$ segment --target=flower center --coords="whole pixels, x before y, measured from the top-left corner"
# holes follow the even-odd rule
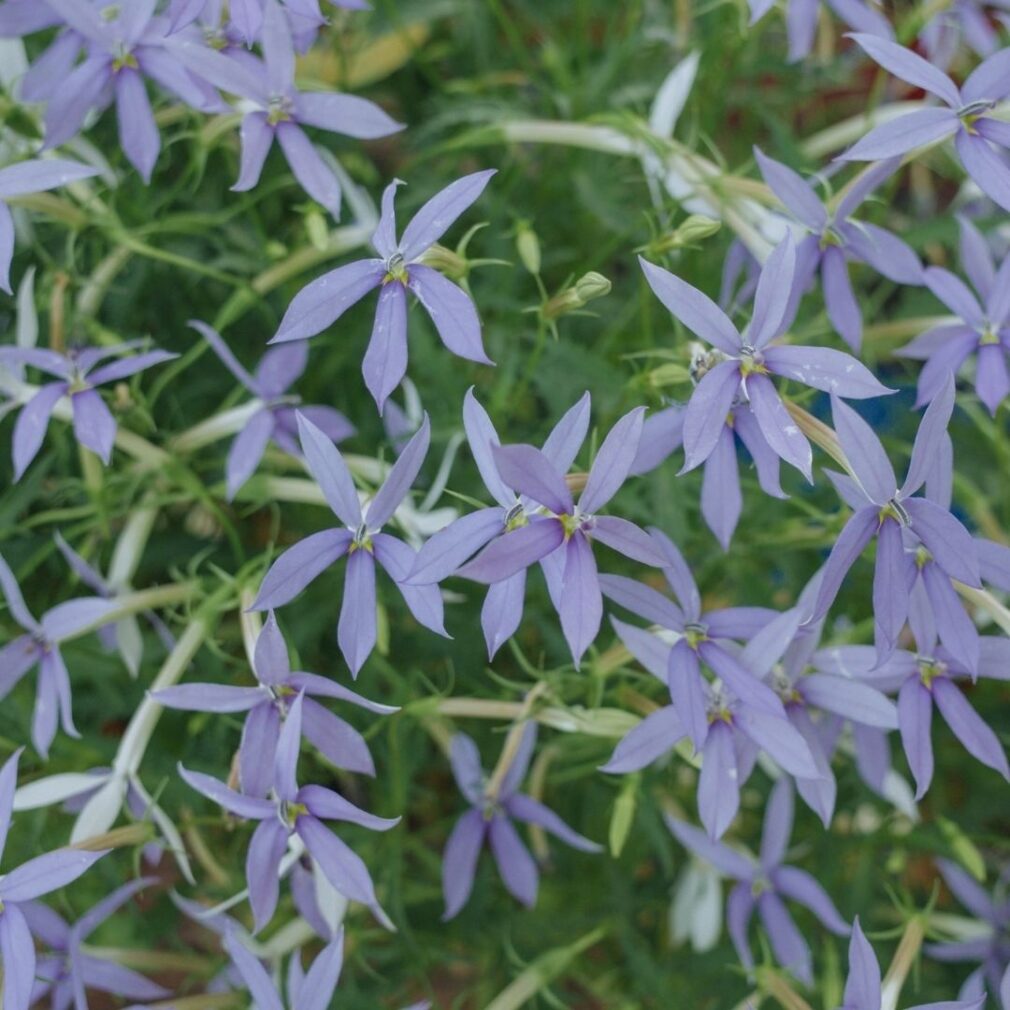
[[[1000,337],[998,332],[990,322],[986,321],[981,332],[979,342],[980,346],[992,345],[1000,343]]]
[[[930,688],[933,681],[938,677],[945,676],[947,671],[947,665],[942,661],[930,656],[917,655],[916,660],[918,665],[920,680],[925,687]]]
[[[282,95],[272,95],[269,100],[267,108],[267,120],[270,125],[274,125],[291,120],[293,115],[293,103],[289,97]]]
[[[294,828],[296,822],[299,816],[308,815],[308,808],[302,803],[283,801],[280,807],[280,817],[282,822],[289,828]]]
[[[980,117],[995,107],[996,101],[987,99],[980,99],[964,106],[958,110],[957,114],[962,124],[969,133],[975,134],[977,132],[973,126]]]
[[[387,259],[385,263],[387,272],[383,280],[383,285],[394,281],[406,285],[409,280],[406,262],[404,256],[398,251]]]
[[[752,374],[768,374],[768,371],[764,364],[762,354],[749,344],[744,344],[739,360],[741,377],[745,378]]]
[[[564,537],[566,541],[568,540],[585,525],[587,518],[576,513],[562,513],[556,516],[564,531]]]
[[[684,629],[684,638],[691,649],[696,651],[700,644],[708,640],[707,629],[702,623],[694,622],[686,625]]]
[[[897,522],[904,528],[910,527],[911,523],[911,518],[899,500],[896,497],[889,500],[880,510],[878,516],[879,523],[881,524],[888,519],[892,519]]]
[[[354,533],[353,539],[349,549],[349,554],[357,550],[363,549],[371,553],[373,552],[373,545],[371,536],[366,524],[363,522]]]
[[[504,518],[504,526],[505,532],[511,532],[527,525],[529,521],[521,502],[517,501],[507,512]]]

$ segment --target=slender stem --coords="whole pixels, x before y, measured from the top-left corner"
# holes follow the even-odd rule
[[[892,961],[883,979],[881,993],[881,1010],[896,1010],[901,990],[919,954],[925,936],[926,918],[922,915],[915,915],[908,922]]]

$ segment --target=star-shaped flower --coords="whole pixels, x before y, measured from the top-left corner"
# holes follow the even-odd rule
[[[528,769],[536,740],[536,723],[528,722],[523,728],[518,748],[495,791],[489,791],[490,783],[483,771],[477,746],[468,735],[459,732],[453,736],[450,745],[450,761],[454,779],[472,808],[458,820],[448,839],[442,861],[443,892],[445,900],[444,921],[453,918],[465,905],[471,894],[478,857],[485,841],[489,844],[501,877],[510,893],[526,906],[531,907],[536,903],[539,875],[535,861],[521,840],[512,822],[516,819],[542,828],[570,846],[585,852],[598,853],[602,847],[574,831],[555,813],[539,801],[518,791]]]
[[[304,405],[298,396],[287,392],[303,373],[308,363],[308,347],[303,341],[270,350],[263,357],[253,376],[242,366],[219,334],[208,325],[194,320],[189,324],[201,333],[229,371],[262,405],[248,420],[232,444],[226,464],[226,491],[228,500],[232,500],[240,488],[255,472],[268,443],[272,440],[287,453],[300,458],[301,454],[298,446],[296,413],[301,413],[336,444],[354,433],[354,426],[340,413],[331,407]]]
[[[772,344],[789,327],[796,310],[794,291],[797,256],[790,236],[777,246],[765,264],[756,291],[751,321],[742,334],[715,303],[700,291],[664,269],[639,259],[651,288],[669,311],[688,329],[720,351],[720,360],[700,380],[689,402],[684,420],[685,473],[705,462],[721,443],[728,413],[738,401],[749,405],[760,433],[772,451],[811,480],[812,451],[809,442],[797,426],[779,396],[769,376],[777,375],[842,397],[862,399],[893,392],[880,384],[868,369],[850,355],[833,349]]]
[[[98,455],[106,465],[110,459],[117,428],[115,419],[95,387],[120,380],[178,356],[174,353],[158,350],[120,358],[108,364],[99,366],[102,361],[132,349],[134,344],[126,343],[109,347],[75,348],[64,354],[49,349],[22,347],[0,347],[0,363],[29,365],[56,377],[58,381],[45,384],[24,405],[15,424],[12,446],[15,480],[19,480],[40,449],[53,410],[62,397],[68,397],[72,407],[74,433],[78,442]]]
[[[820,271],[825,304],[830,321],[849,346],[858,352],[862,334],[862,313],[849,277],[848,259],[866,262],[880,273],[899,284],[916,285],[923,283],[921,262],[910,247],[890,231],[872,224],[851,219],[853,214],[872,192],[897,170],[901,160],[893,159],[882,163],[866,173],[844,192],[837,205],[830,209],[819,198],[810,183],[789,167],[768,157],[755,147],[755,154],[762,176],[790,214],[807,233],[796,248],[797,268],[795,292],[805,291],[816,272]]]
[[[774,787],[766,806],[759,860],[749,857],[722,843],[714,841],[701,831],[669,815],[665,817],[668,828],[685,847],[737,882],[727,898],[726,919],[731,938],[741,962],[749,970],[754,968],[754,960],[746,934],[755,910],[761,919],[777,960],[805,984],[812,985],[813,979],[810,948],[786,908],[783,897],[807,907],[826,929],[838,935],[849,935],[849,927],[824,889],[808,872],[784,863],[793,824],[794,806],[792,784],[783,777]]]
[[[290,601],[328,567],[343,556],[348,556],[342,605],[338,625],[338,645],[355,677],[376,643],[375,562],[390,575],[415,618],[428,629],[444,636],[442,599],[437,586],[412,586],[404,583],[414,564],[415,552],[407,544],[381,531],[409,492],[427,453],[430,437],[428,418],[401,454],[364,512],[349,470],[333,443],[310,421],[298,414],[297,419],[305,462],[333,511],[345,526],[312,534],[282,554],[273,564],[265,576],[253,608],[257,610],[273,609]]]
[[[154,15],[157,0],[131,0],[112,9],[117,16],[110,20],[104,18],[100,7],[85,0],[45,0],[49,7],[87,42],[84,60],[61,81],[47,107],[45,121],[45,147],[55,149],[78,134],[89,111],[96,106],[106,107],[112,94],[116,105],[120,141],[125,156],[148,183],[162,144],[146,89],[145,78],[150,78],[195,109],[216,110],[221,102],[203,88],[165,47],[166,21]]]
[[[393,120],[376,104],[356,96],[331,92],[302,92],[295,87],[295,51],[289,21],[275,0],[264,0],[263,9],[262,41],[263,65],[252,67],[205,45],[181,39],[173,42],[171,48],[188,70],[225,92],[240,97],[253,106],[242,118],[241,133],[242,150],[240,176],[232,189],[243,193],[256,187],[275,138],[278,142],[293,173],[307,195],[338,217],[342,195],[339,182],[302,128],[308,126],[361,139],[371,139],[390,135],[403,127]]]
[[[336,767],[374,776],[374,765],[367,743],[356,729],[314,700],[313,696],[344,701],[380,714],[395,712],[397,708],[372,702],[327,678],[311,673],[291,670],[284,640],[272,611],[256,641],[252,668],[259,686],[249,687],[204,683],[178,685],[154,693],[153,697],[165,707],[184,710],[225,713],[248,712],[239,749],[239,773],[243,793],[254,796],[265,796],[273,782],[274,764],[282,723],[296,697],[302,696],[302,733]]]
[[[90,989],[131,999],[152,1000],[167,998],[172,993],[127,967],[84,950],[82,946],[92,932],[141,890],[157,882],[155,878],[141,878],[118,887],[72,925],[50,907],[34,901],[25,903],[21,909],[31,932],[51,950],[39,959],[36,970],[39,980],[32,990],[33,1002],[49,997],[52,1010],[65,1010],[77,1001],[80,1006],[86,989]]]
[[[827,472],[846,501],[856,509],[841,532],[827,560],[811,620],[820,620],[831,606],[850,567],[872,539],[877,538],[873,593],[874,626],[878,657],[881,662],[890,655],[908,615],[910,594],[915,581],[916,568],[931,559],[946,577],[976,588],[981,586],[975,546],[967,529],[946,509],[925,497],[914,496],[922,487],[944,440],[954,403],[953,377],[948,374],[944,389],[928,407],[919,426],[904,484],[899,489],[891,463],[873,429],[852,409],[836,398],[831,399],[835,429],[853,476]]]
[[[523,505],[511,505],[505,531],[458,571],[461,576],[490,585],[506,582],[538,561],[544,568],[553,604],[560,616],[562,628],[576,666],[598,633],[602,615],[601,585],[592,546],[597,541],[643,564],[662,565],[663,556],[650,535],[630,521],[614,516],[598,515],[624,483],[637,451],[642,429],[644,408],[636,408],[617,421],[604,439],[576,504],[560,466],[545,453],[530,445],[491,446],[491,455],[503,493],[513,488],[540,508],[528,513]],[[559,449],[558,456],[568,456]]]
[[[370,875],[363,861],[341,839],[326,828],[323,820],[335,820],[353,823],[372,830],[387,831],[399,823],[399,819],[380,818],[359,808],[334,791],[319,785],[297,786],[296,773],[302,727],[303,696],[298,694],[280,731],[274,764],[273,788],[269,797],[248,795],[237,792],[210,776],[179,767],[179,773],[186,783],[222,808],[239,817],[260,822],[251,837],[247,852],[246,871],[249,896],[257,931],[265,926],[273,916],[278,901],[280,863],[291,837],[296,835],[335,889],[348,899],[366,905],[384,922],[385,915],[378,903]]]
[[[364,259],[338,268],[310,283],[293,299],[272,342],[299,340],[313,336],[330,326],[349,308],[375,288],[381,289],[372,334],[362,365],[365,382],[381,413],[387,397],[401,383],[407,367],[407,290],[413,293],[430,317],[443,344],[455,355],[480,363],[493,364],[484,352],[480,323],[475,306],[466,292],[423,261],[423,256],[480,196],[496,170],[488,170],[461,177],[430,199],[419,209],[397,242],[394,200],[399,180],[388,185],[383,195],[381,216],[371,242],[381,259]]]
[[[857,33],[851,36],[876,63],[893,75],[939,99],[944,104],[917,110],[874,128],[841,156],[841,160],[872,161],[895,157],[954,136],[955,151],[967,173],[985,194],[1006,210],[1010,210],[1010,169],[995,148],[1010,148],[1010,124],[989,115],[995,106],[1010,94],[1010,48],[999,51],[981,63],[968,77],[960,88],[941,70],[914,52],[894,42],[871,35]]]
[[[971,222],[960,218],[960,247],[961,263],[978,297],[957,276],[940,267],[928,267],[924,273],[924,281],[933,294],[959,318],[953,323],[943,323],[927,330],[896,352],[901,356],[925,361],[918,381],[916,406],[924,406],[939,393],[949,374],[956,374],[967,359],[975,353],[975,390],[993,416],[1010,391],[1008,360],[1010,353],[1010,253],[997,269],[986,241]]]
[[[62,723],[64,732],[73,737],[81,736],[74,725],[71,709],[71,688],[69,676],[60,651],[62,642],[81,633],[87,627],[99,624],[115,607],[115,602],[96,597],[85,597],[58,604],[36,621],[26,606],[15,577],[4,559],[0,556],[0,585],[12,618],[26,632],[0,649],[0,700],[34,667],[38,666],[37,694],[31,732],[32,742],[39,754],[45,759],[56,732],[58,718]]]

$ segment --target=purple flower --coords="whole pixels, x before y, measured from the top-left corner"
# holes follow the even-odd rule
[[[598,633],[602,615],[601,585],[591,545],[597,541],[640,563],[661,566],[664,557],[651,536],[632,522],[617,517],[597,515],[623,485],[639,445],[645,408],[636,408],[617,421],[601,445],[576,505],[561,466],[578,450],[585,432],[583,419],[588,413],[588,396],[561,421],[542,452],[531,445],[497,446],[493,428],[484,433],[494,467],[482,466],[486,482],[500,493],[501,510],[485,510],[477,515],[499,535],[472,560],[459,569],[458,575],[493,586],[508,583],[509,598],[502,591],[495,601],[507,610],[499,620],[514,628],[521,610],[524,582],[510,581],[534,563],[541,562],[551,597],[576,666]],[[513,488],[528,501],[515,502]]]
[[[110,850],[94,852],[65,848],[55,850],[29,860],[0,877],[0,949],[3,961],[3,1005],[6,1010],[27,1010],[31,1001],[36,977],[36,953],[31,930],[23,905],[74,881]],[[3,850],[10,828],[20,749],[0,768],[0,855]]]
[[[296,836],[334,888],[347,899],[363,904],[385,921],[385,915],[378,903],[371,878],[364,863],[341,839],[326,828],[322,820],[336,820],[357,824],[371,830],[386,831],[395,826],[400,820],[380,818],[359,808],[334,791],[319,785],[297,786],[296,772],[302,728],[303,697],[300,692],[292,703],[279,735],[273,770],[273,786],[270,797],[246,795],[235,791],[214,778],[179,766],[179,773],[187,784],[235,816],[259,822],[251,838],[247,852],[246,875],[256,931],[262,929],[272,918],[278,901],[280,864],[290,838]]]
[[[200,18],[212,24],[220,23],[223,5],[222,0],[170,0],[167,13],[171,21],[171,31],[176,32]],[[231,0],[229,5],[230,25],[240,36],[246,44],[250,45],[259,38],[264,26],[265,0]],[[326,21],[320,9],[318,0],[283,0],[294,33],[300,37],[313,35]],[[369,4],[363,0],[328,0],[336,7],[353,10],[369,10]]]
[[[592,853],[603,851],[601,847],[573,830],[555,813],[540,802],[518,790],[526,774],[536,741],[536,723],[528,722],[523,728],[519,745],[495,793],[490,793],[476,744],[468,735],[457,732],[450,741],[450,763],[456,783],[471,807],[456,823],[447,841],[442,863],[443,892],[446,906],[443,920],[452,919],[465,906],[472,891],[478,857],[485,840],[489,844],[501,878],[508,891],[525,906],[533,907],[536,902],[539,879],[537,866],[512,823],[513,819],[538,826],[573,848]]]
[[[759,859],[755,859],[710,838],[697,829],[669,815],[665,817],[668,828],[683,845],[737,882],[727,897],[726,918],[731,938],[741,962],[750,972],[755,966],[747,934],[749,924],[756,911],[762,921],[776,959],[806,985],[813,983],[810,949],[786,908],[783,899],[794,901],[809,909],[825,928],[839,936],[849,935],[850,928],[820,884],[806,871],[783,864],[793,826],[794,804],[792,786],[788,779],[780,779],[773,789],[766,807]]]
[[[820,0],[787,0],[785,17],[789,47],[789,62],[796,62],[808,56],[812,48],[821,8]],[[862,0],[825,0],[827,7],[850,27],[885,38],[893,38],[893,32],[888,21],[873,5]],[[751,14],[750,23],[755,25],[774,5],[774,0],[748,0]]]
[[[955,148],[964,169],[984,193],[1006,210],[1010,210],[1010,168],[995,148],[1010,148],[1010,125],[987,114],[1010,93],[1010,49],[1001,50],[981,63],[959,89],[945,73],[915,53],[892,41],[865,34],[850,35],[881,67],[893,75],[939,99],[944,104],[914,111],[873,129],[841,156],[841,160],[870,161],[894,157],[953,136]]]
[[[805,589],[797,606],[768,622],[750,639],[740,655],[741,664],[769,682],[782,701],[788,720],[807,743],[819,774],[819,778],[797,777],[794,782],[801,797],[828,827],[833,816],[837,786],[830,762],[843,721],[850,721],[856,742],[857,762],[860,753],[878,753],[878,749],[861,746],[868,735],[898,728],[896,706],[876,687],[858,680],[842,669],[824,670],[817,668],[817,649],[824,622],[806,623],[811,604],[820,584],[816,577]]]
[[[384,190],[381,216],[371,242],[381,258],[360,260],[328,272],[304,288],[291,303],[272,342],[306,339],[331,326],[345,311],[375,288],[381,289],[371,338],[362,365],[365,382],[381,411],[386,400],[403,378],[407,364],[407,290],[412,292],[429,315],[443,344],[455,355],[484,364],[493,364],[484,351],[477,310],[467,293],[422,261],[423,255],[479,197],[496,170],[488,170],[461,177],[426,202],[414,216],[397,243],[394,201],[398,180]]]
[[[1005,0],[992,0],[986,3],[975,0],[956,0],[947,8],[936,12],[921,30],[919,39],[930,62],[945,69],[960,52],[962,41],[976,54],[983,58],[993,55],[1000,46],[1000,35],[992,19],[1006,27],[1010,26],[1010,4]]]
[[[476,399],[471,388],[464,398],[463,423],[472,454],[486,488],[497,504],[459,518],[431,537],[420,549],[408,584],[426,585],[439,582],[452,574],[475,553],[494,539],[523,529],[541,512],[539,504],[518,492],[507,483],[499,471],[493,452],[501,444],[498,434],[485,410]],[[490,659],[517,629],[522,617],[527,572],[523,569],[505,579],[491,584],[482,609],[481,620]],[[542,447],[543,454],[561,474],[568,472],[587,434],[590,416],[590,398],[587,392],[560,420]],[[541,560],[540,564],[548,581],[554,578],[555,568]]]
[[[311,535],[280,555],[265,576],[253,609],[268,611],[289,602],[324,570],[344,555],[348,556],[343,598],[338,625],[338,645],[355,677],[374,647],[376,638],[375,562],[390,575],[418,623],[444,636],[442,599],[437,586],[412,586],[404,583],[414,563],[415,551],[400,540],[381,532],[411,488],[426,455],[430,438],[428,417],[389,471],[385,481],[363,511],[352,477],[336,447],[314,424],[298,413],[297,418],[306,465],[318,483],[332,511],[345,525]]]
[[[0,168],[0,288],[9,295],[13,292],[10,284],[10,267],[13,256],[15,237],[14,221],[5,200],[60,187],[96,175],[99,170],[76,162],[58,159],[34,159]]]
[[[934,295],[958,317],[957,321],[930,328],[896,353],[902,356],[926,361],[918,381],[916,406],[923,406],[937,395],[949,374],[955,374],[972,353],[976,354],[975,388],[979,397],[993,416],[1010,391],[1008,360],[1010,353],[1010,254],[1005,258],[997,271],[990,249],[984,238],[968,220],[960,218],[960,251],[962,265],[979,298],[956,276],[941,267],[928,267],[924,273],[924,281]]]
[[[132,349],[132,342],[109,347],[79,348],[63,354],[47,349],[20,347],[0,347],[0,364],[29,365],[56,377],[58,381],[42,385],[22,409],[14,428],[12,447],[15,480],[19,480],[39,451],[53,410],[63,397],[69,397],[72,411],[74,433],[78,442],[99,456],[105,464],[109,463],[117,428],[115,419],[96,389],[100,385],[121,380],[177,356],[173,353],[157,350],[128,357],[97,367],[102,360]]]
[[[105,20],[98,6],[83,0],[45,0],[61,19],[88,42],[84,60],[59,82],[48,105],[45,120],[45,146],[51,149],[69,141],[79,132],[90,108],[107,105],[113,95],[118,117],[120,143],[127,158],[148,183],[162,144],[146,90],[145,78],[150,78],[196,109],[215,110],[219,103],[196,81],[165,46],[166,21],[153,15],[157,0],[132,0],[119,6],[115,20]]]
[[[751,773],[759,751],[766,751],[786,772],[801,778],[817,778],[821,773],[805,739],[789,721],[779,696],[742,663],[733,641],[753,638],[776,614],[764,608],[732,608],[703,613],[697,586],[676,546],[657,529],[651,533],[668,558],[664,573],[676,596],[676,603],[649,587],[619,576],[601,576],[601,587],[607,597],[659,626],[658,634],[613,619],[614,628],[627,648],[669,690],[672,703],[650,714],[621,740],[603,771],[623,774],[645,767],[687,737],[703,758],[698,786],[699,817],[713,839],[724,834],[739,808],[739,790]],[[703,664],[719,679],[711,685],[701,673]]]
[[[143,652],[143,639],[136,616],[129,614],[114,623],[97,629],[97,633],[104,649],[109,652],[118,652],[132,677],[137,677]],[[57,546],[66,561],[81,581],[103,599],[115,600],[118,591],[125,590],[126,586],[113,586],[91,565],[66,542],[58,531],[55,538]],[[167,650],[171,650],[175,643],[173,636],[159,616],[154,611],[145,611],[144,616],[158,635]]]
[[[976,588],[981,586],[975,546],[968,531],[947,509],[924,497],[913,497],[925,482],[937,454],[942,451],[954,402],[953,378],[948,374],[946,384],[924,413],[915,441],[904,484],[899,489],[891,463],[873,429],[851,408],[833,396],[832,407],[836,433],[851,470],[852,477],[826,471],[847,504],[855,510],[838,537],[826,563],[812,619],[819,620],[828,612],[850,567],[874,536],[877,540],[873,593],[874,628],[878,659],[881,663],[891,654],[909,611],[909,600],[918,569],[931,560],[942,575]]]
[[[841,647],[830,651],[830,662],[835,669],[842,668],[882,690],[897,693],[897,718],[903,747],[916,784],[916,801],[923,797],[931,784],[934,766],[931,730],[934,705],[955,736],[972,756],[1010,781],[1010,767],[999,738],[969,703],[955,682],[975,678],[975,674],[951,655],[939,642],[929,607],[915,607],[909,618],[917,651],[897,650],[879,666],[872,649],[856,646]],[[1010,639],[982,636],[979,640],[978,676],[1001,681],[1010,680]]]
[[[760,485],[766,494],[781,499],[788,498],[779,485],[780,459],[765,440],[748,404],[736,403],[730,409],[714,449],[704,462],[701,496],[701,510],[706,523],[724,550],[728,550],[742,511],[743,505],[738,466],[737,439],[751,455]],[[656,412],[645,420],[637,454],[630,471],[631,475],[641,475],[652,470],[683,445],[686,409],[678,404]],[[692,369],[692,375],[705,373],[702,369]]]
[[[849,972],[844,991],[843,1010],[881,1010],[882,1004],[881,974],[878,960],[862,930],[857,916],[853,924],[849,948]],[[946,1001],[915,1006],[907,1010],[978,1010],[985,1001],[985,993],[980,996],[962,1001]]]
[[[255,107],[243,117],[241,128],[242,153],[240,175],[232,190],[243,192],[253,189],[258,183],[266,159],[276,138],[296,179],[308,195],[337,217],[342,196],[339,182],[301,127],[308,126],[365,140],[386,136],[403,129],[378,106],[357,96],[328,92],[301,92],[295,88],[295,52],[289,23],[275,0],[265,0],[262,35],[263,65],[256,70],[204,45],[182,40],[174,42],[171,49],[192,72],[223,91],[243,98]]]
[[[820,270],[826,309],[833,326],[853,350],[859,351],[862,333],[862,314],[849,278],[848,260],[853,259],[867,263],[884,276],[900,284],[918,285],[922,283],[922,265],[910,247],[891,232],[872,224],[850,220],[851,216],[865,199],[899,168],[900,158],[884,162],[855,181],[830,212],[809,183],[789,167],[768,157],[755,147],[755,156],[765,181],[792,216],[807,233],[796,248],[797,269],[793,297],[806,290],[815,273]]]
[[[134,971],[109,959],[97,956],[82,949],[82,945],[96,928],[141,890],[157,882],[155,878],[140,878],[117,888],[71,926],[54,909],[37,902],[26,902],[21,909],[30,931],[51,949],[51,953],[39,958],[36,970],[38,977],[32,991],[32,1003],[48,997],[53,1010],[66,1010],[77,998],[79,1006],[87,1006],[81,1000],[86,989],[118,995],[130,999],[154,1000],[171,996],[170,992]]]
[[[320,952],[306,973],[302,967],[300,952],[296,951],[291,955],[286,987],[289,1010],[325,1010],[329,1006],[341,973],[343,958],[343,928]],[[284,1010],[284,1002],[276,986],[264,966],[242,943],[233,931],[224,934],[224,946],[242,982],[252,997],[256,1010]]]
[[[250,687],[197,683],[175,686],[152,694],[157,701],[169,708],[219,713],[248,712],[239,749],[239,772],[242,791],[250,796],[265,796],[273,781],[274,764],[282,722],[295,698],[304,695],[302,703],[302,731],[307,740],[338,768],[374,776],[374,764],[366,742],[357,730],[314,700],[312,696],[337,699],[380,714],[395,712],[397,708],[372,702],[324,677],[312,673],[291,671],[285,643],[272,611],[254,645],[253,668],[259,686]]]
[[[11,615],[24,632],[0,650],[0,699],[4,698],[32,667],[38,666],[37,694],[31,733],[33,745],[44,759],[56,733],[58,718],[68,736],[79,737],[72,718],[70,679],[60,651],[60,644],[103,620],[115,607],[114,602],[95,597],[85,597],[58,604],[36,621],[25,604],[15,577],[4,559],[0,556],[0,585]]]
[[[775,374],[836,395],[860,399],[888,393],[867,368],[846,353],[827,348],[769,345],[789,327],[797,305],[793,295],[796,270],[796,251],[789,236],[772,252],[761,273],[750,323],[742,334],[716,304],[701,292],[664,269],[639,259],[653,292],[684,326],[717,349],[720,360],[700,380],[688,405],[684,421],[685,472],[699,466],[720,447],[723,453],[733,446],[725,431],[727,415],[736,403],[748,405],[759,432],[772,451],[811,480],[812,451],[809,443],[792,419],[769,377]]]
[[[222,362],[234,376],[262,405],[249,419],[232,444],[226,466],[226,494],[230,502],[255,471],[270,440],[286,452],[300,458],[297,436],[296,413],[300,413],[314,424],[333,442],[340,442],[355,433],[354,426],[340,413],[331,407],[303,405],[299,397],[288,393],[289,388],[303,373],[308,363],[308,348],[304,341],[268,351],[262,358],[254,377],[241,365],[219,334],[206,324],[193,320],[189,324],[203,335]]]
[[[972,932],[969,938],[925,945],[925,952],[934,959],[943,962],[979,962],[979,967],[968,976],[961,988],[961,999],[984,990],[984,982],[993,994],[1000,993],[1003,1010],[1010,1008],[1009,992],[1005,987],[1005,973],[1010,962],[1010,898],[1000,891],[991,895],[961,868],[949,860],[938,859],[937,864],[944,882],[953,894],[972,915]]]
[[[33,102],[49,101],[58,91],[75,66],[87,40],[71,27],[65,27],[65,20],[44,0],[8,0],[0,6],[0,38],[19,38],[55,27],[60,26],[60,30],[47,48],[40,53],[20,81],[19,95],[23,100]]]

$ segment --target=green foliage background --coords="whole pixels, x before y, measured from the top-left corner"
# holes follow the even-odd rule
[[[880,99],[882,82],[852,53],[788,67],[778,15],[749,32],[741,5],[730,3],[378,0],[374,11],[329,34],[302,68],[306,80],[339,86],[351,54],[378,41],[393,50],[392,67],[358,89],[408,125],[404,134],[371,144],[323,140],[374,199],[392,176],[408,180],[397,201],[401,221],[443,185],[465,172],[494,165],[500,173],[446,244],[480,221],[469,255],[512,263],[474,269],[468,280],[483,318],[493,370],[447,356],[421,311],[411,310],[411,376],[432,419],[434,448],[421,485],[431,480],[441,451],[461,425],[462,395],[471,384],[509,441],[537,441],[586,388],[591,391],[597,434],[634,405],[684,398],[690,387],[662,382],[688,361],[687,340],[647,289],[633,253],[684,220],[669,200],[655,207],[637,161],[560,146],[507,145],[499,128],[508,119],[592,120],[639,132],[660,82],[687,51],[701,50],[700,72],[676,136],[734,173],[755,178],[751,144],[804,171],[822,167],[803,157],[800,140]],[[694,818],[694,771],[679,758],[636,779],[634,822],[620,857],[591,857],[552,844],[536,910],[524,911],[508,897],[484,854],[473,899],[456,921],[441,924],[440,849],[462,807],[436,739],[450,724],[436,712],[441,697],[519,700],[539,680],[565,706],[635,708],[635,692],[657,697],[655,684],[634,664],[614,663],[609,626],[580,672],[571,667],[541,580],[536,576],[519,636],[489,667],[477,621],[482,593],[471,584],[452,583],[448,643],[416,627],[387,582],[388,645],[360,673],[358,690],[404,710],[385,719],[347,715],[368,734],[379,772],[374,783],[340,775],[339,786],[378,814],[404,816],[402,827],[382,836],[349,829],[343,835],[365,856],[399,932],[389,936],[359,912],[350,919],[350,954],[336,1005],[351,1010],[433,996],[440,1007],[484,1007],[531,961],[600,927],[606,935],[529,1001],[530,1007],[734,1007],[750,991],[726,939],[706,955],[671,946],[667,921],[672,887],[687,858],[661,824],[664,807]],[[14,277],[36,262],[43,331],[88,342],[146,338],[183,356],[117,395],[119,423],[160,443],[244,396],[186,321],[226,319],[225,336],[245,364],[255,363],[294,293],[333,259],[295,273],[264,298],[250,281],[310,250],[320,221],[275,155],[253,194],[230,193],[238,166],[234,131],[163,104],[165,147],[151,188],[126,170],[103,208],[77,207],[76,228],[36,213],[34,242],[20,244]],[[838,761],[839,809],[831,833],[799,805],[794,860],[820,878],[848,918],[858,914],[886,955],[903,919],[898,903],[922,907],[936,887],[932,856],[957,854],[939,819],[953,820],[986,858],[990,881],[1010,854],[1005,786],[936,727],[938,775],[914,830],[864,788],[848,761]],[[744,467],[745,512],[731,553],[723,553],[699,517],[700,473],[676,478],[677,458],[624,489],[614,508],[640,523],[659,525],[680,544],[710,602],[788,606],[823,558],[844,517],[829,486],[783,472],[789,502],[767,499]],[[255,585],[274,550],[328,524],[325,510],[271,501],[255,479],[234,507],[223,502],[223,442],[167,468],[158,523],[134,583],[139,587],[194,575],[205,594],[234,574]],[[121,454],[97,481],[87,481],[68,429],[54,422],[41,457],[17,486],[4,459],[0,541],[36,613],[79,592],[52,543],[54,529],[101,563],[148,483]],[[239,742],[236,718],[166,713],[145,762],[143,776],[216,865],[196,865],[202,895],[220,900],[241,887],[247,828],[226,821],[177,779],[175,763],[223,775]],[[22,778],[105,765],[164,653],[151,634],[137,683],[89,637],[66,648],[82,740],[59,737],[47,765],[26,751]],[[368,299],[311,343],[311,366],[297,387],[306,402],[335,405],[359,426],[350,451],[391,454],[359,370],[373,311]],[[930,297],[854,268],[870,332],[863,358],[901,394],[866,409],[899,463],[910,449],[913,368],[889,357],[898,340],[872,336],[875,324],[938,312]],[[986,534],[1009,529],[1007,408],[993,424],[969,395],[954,427],[961,515]],[[622,781],[597,773],[614,741],[546,730],[546,800],[580,831],[605,842]],[[955,221],[935,212],[952,194],[952,166],[934,153],[927,172],[901,173],[869,211],[935,263],[953,255]],[[100,944],[198,955],[188,970],[161,975],[191,993],[223,963],[209,935],[183,924],[164,894],[98,933]],[[343,572],[338,567],[278,615],[303,668],[350,681],[334,641]],[[584,314],[560,319],[556,339],[539,320],[540,292],[515,251],[521,226],[539,236],[543,282],[552,294],[591,269],[611,279],[614,290]],[[222,615],[212,645],[201,650],[187,679],[250,683],[235,608]],[[726,230],[665,260],[669,267],[714,296],[731,234]],[[72,818],[54,809],[18,817],[7,858],[13,861],[66,841]],[[870,563],[859,562],[836,609],[836,640],[869,641]],[[800,914],[823,980],[811,1005],[837,1006],[845,946]],[[130,852],[118,851],[56,901],[76,915],[130,871]],[[0,707],[0,745],[6,753],[24,742],[34,696],[29,678]],[[909,1003],[952,997],[967,969],[925,963],[906,993]],[[733,837],[756,845],[768,782],[759,770],[748,786]],[[971,688],[972,699],[1006,742],[1010,724],[1005,685]],[[817,299],[807,299],[795,332],[807,342],[840,346]],[[111,256],[122,258],[96,313],[81,314],[78,299]],[[454,722],[478,739],[490,768],[508,725],[471,719]],[[448,480],[451,493],[483,496],[465,449]],[[108,115],[89,135],[103,152],[118,149]],[[326,783],[339,777],[315,757],[307,757],[301,776]],[[601,567],[645,576],[610,554]],[[12,327],[10,299],[0,307],[0,326]],[[165,860],[166,884],[188,890]],[[296,472],[277,455],[263,469]],[[919,12],[909,6],[898,13],[911,26]]]

